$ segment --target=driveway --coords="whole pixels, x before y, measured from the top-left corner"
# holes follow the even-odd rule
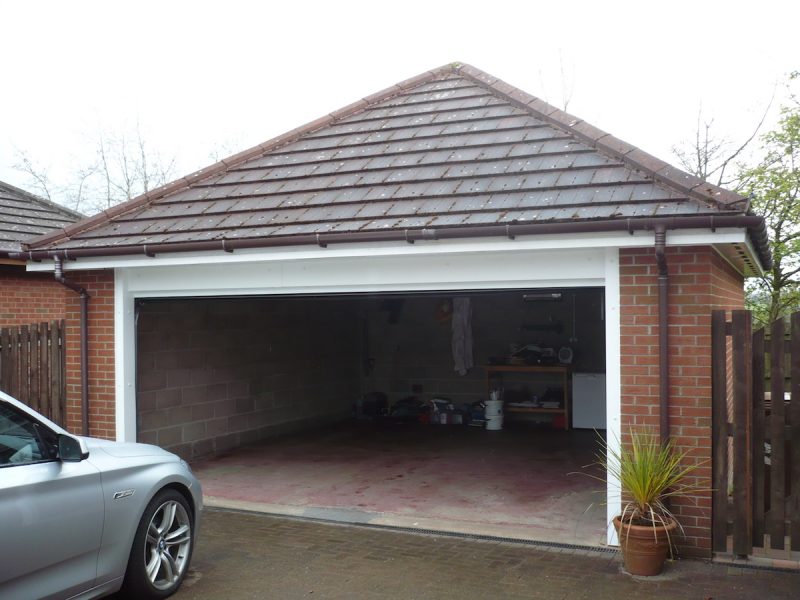
[[[762,598],[796,598],[800,583],[800,573],[739,568],[693,560],[670,562],[664,574],[653,578],[634,578],[620,572],[620,562],[616,553],[542,548],[531,545],[409,533],[357,526],[333,524],[210,509],[206,511],[190,574],[175,598],[179,600],[202,599],[405,599],[586,599],[599,600],[620,598],[726,600]]]

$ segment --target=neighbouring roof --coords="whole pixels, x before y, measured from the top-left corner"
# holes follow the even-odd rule
[[[651,228],[654,222],[688,223],[687,218],[749,216],[747,199],[696,178],[572,116],[469,65],[453,64],[422,74],[269,141],[30,244],[39,256],[61,253],[71,256],[126,254],[249,247],[385,239],[424,239],[489,234],[525,224],[562,226],[581,222],[632,228]],[[770,257],[763,220],[753,216],[746,224],[762,265],[768,265]]]
[[[63,232],[63,228],[83,218],[81,214],[39,197],[8,184],[0,181],[0,257],[6,256],[11,252],[16,252],[20,250],[23,242],[28,242],[45,234],[55,231]]]

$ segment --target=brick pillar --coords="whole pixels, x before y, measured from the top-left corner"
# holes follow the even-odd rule
[[[95,271],[66,271],[67,278],[86,288],[90,296],[88,321],[89,335],[89,419],[91,436],[112,439],[116,438],[115,413],[114,317],[114,275],[112,270]],[[80,323],[80,296],[67,289],[66,304],[66,371],[67,393],[66,426],[73,433],[81,434]]]
[[[744,307],[743,277],[709,246],[668,248],[667,255],[669,273],[670,433],[679,450],[689,450],[689,460],[704,464],[694,473],[695,482],[704,487],[711,488],[711,311],[716,308],[737,309]],[[659,394],[657,267],[653,248],[620,250],[621,365],[621,410],[623,435],[631,425],[647,425],[657,430],[659,423]],[[672,509],[684,527],[685,535],[678,544],[685,555],[711,556],[711,496],[710,491],[696,494],[695,498],[675,500]]]

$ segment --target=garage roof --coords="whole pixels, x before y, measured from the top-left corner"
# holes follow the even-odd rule
[[[391,239],[431,239],[534,232],[531,223],[551,232],[568,232],[575,223],[593,223],[598,231],[612,223],[617,229],[652,228],[655,223],[707,223],[710,216],[724,227],[724,217],[740,218],[749,214],[747,199],[694,177],[566,113],[471,66],[457,63],[416,76],[274,139],[30,244],[31,256],[94,256],[300,244]],[[751,216],[746,223],[763,266],[770,260],[763,220]]]
[[[61,236],[64,227],[83,218],[83,215],[51,202],[8,184],[0,181],[0,257],[6,257],[11,252],[18,252],[21,248],[22,242],[27,242],[42,235],[57,230]]]

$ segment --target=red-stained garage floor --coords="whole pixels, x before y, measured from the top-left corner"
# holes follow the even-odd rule
[[[594,431],[561,431],[510,424],[498,433],[470,427],[353,423],[269,440],[261,444],[238,449],[229,455],[193,465],[203,487],[206,504],[289,515],[520,538],[583,545],[604,545],[606,533],[604,485],[584,474],[570,474],[593,462],[597,444]]]

